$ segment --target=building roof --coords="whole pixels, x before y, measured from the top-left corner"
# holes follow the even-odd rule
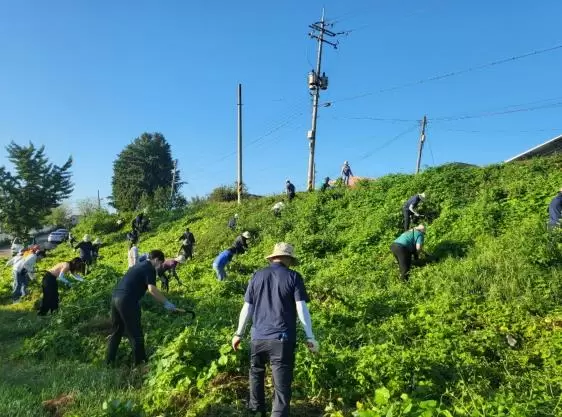
[[[551,155],[557,153],[562,153],[562,134],[530,149],[507,160],[505,162],[509,162],[518,161],[538,156],[544,156]]]

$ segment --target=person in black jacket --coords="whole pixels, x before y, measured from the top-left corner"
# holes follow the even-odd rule
[[[141,311],[140,300],[148,290],[150,295],[163,304],[168,311],[183,312],[185,311],[177,308],[156,288],[156,271],[160,269],[164,261],[164,253],[159,250],[154,250],[149,253],[148,260],[139,263],[129,269],[113,290],[111,304],[111,313],[113,328],[113,332],[108,340],[106,361],[108,365],[114,365],[120,340],[125,333],[129,339],[133,353],[135,366],[147,360],[144,343],[144,338],[141,323]]]
[[[548,229],[551,230],[557,227],[560,227],[560,220],[562,216],[562,187],[557,194],[552,200],[550,204],[548,209],[549,217]]]
[[[248,240],[251,239],[251,234],[247,231],[245,231],[235,239],[234,243],[232,247],[234,251],[235,254],[243,254],[248,248]]]
[[[193,250],[195,243],[195,239],[193,234],[188,227],[186,230],[180,237],[179,240],[181,240],[182,244],[177,256],[182,255],[187,259],[193,259]]]
[[[289,181],[291,180],[286,180],[286,192],[288,200],[291,201],[295,196],[295,186]]]
[[[82,241],[77,244],[74,248],[79,250],[79,256],[83,263],[84,267],[83,271],[82,271],[84,275],[87,275],[90,271],[93,259],[93,245],[90,240],[90,235],[85,234]]]
[[[424,192],[413,196],[407,200],[403,207],[404,231],[409,230],[410,223],[415,215],[416,219],[417,218],[422,216],[415,210],[420,202],[425,200],[426,196]]]

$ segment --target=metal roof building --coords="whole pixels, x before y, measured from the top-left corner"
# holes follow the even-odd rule
[[[507,160],[505,162],[509,162],[518,161],[531,158],[533,157],[550,155],[558,153],[562,153],[562,134],[530,149]]]

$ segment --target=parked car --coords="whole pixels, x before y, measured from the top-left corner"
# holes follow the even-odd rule
[[[57,229],[49,234],[47,239],[49,243],[60,243],[64,241],[68,238],[68,233],[69,233],[67,229]]]
[[[19,251],[23,249],[23,245],[20,239],[18,238],[14,238],[11,245],[11,250],[12,256],[15,256]]]

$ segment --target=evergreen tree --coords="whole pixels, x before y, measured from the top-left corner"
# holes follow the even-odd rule
[[[170,146],[162,134],[158,133],[144,133],[130,144],[125,147],[114,162],[114,172],[112,180],[112,205],[120,211],[130,211],[139,209],[142,201],[153,198],[156,191],[160,188],[165,189],[171,187],[173,163]],[[176,191],[181,184],[179,171],[176,171],[175,185]]]
[[[49,215],[52,209],[56,207],[73,192],[70,169],[73,163],[71,157],[61,166],[55,165],[49,161],[44,152],[44,146],[37,148],[31,143],[27,146],[21,146],[11,142],[6,148],[8,155],[8,160],[13,164],[15,173],[9,172],[5,166],[0,167],[0,223],[3,229],[17,236],[25,237],[32,228],[40,228],[45,217]]]

